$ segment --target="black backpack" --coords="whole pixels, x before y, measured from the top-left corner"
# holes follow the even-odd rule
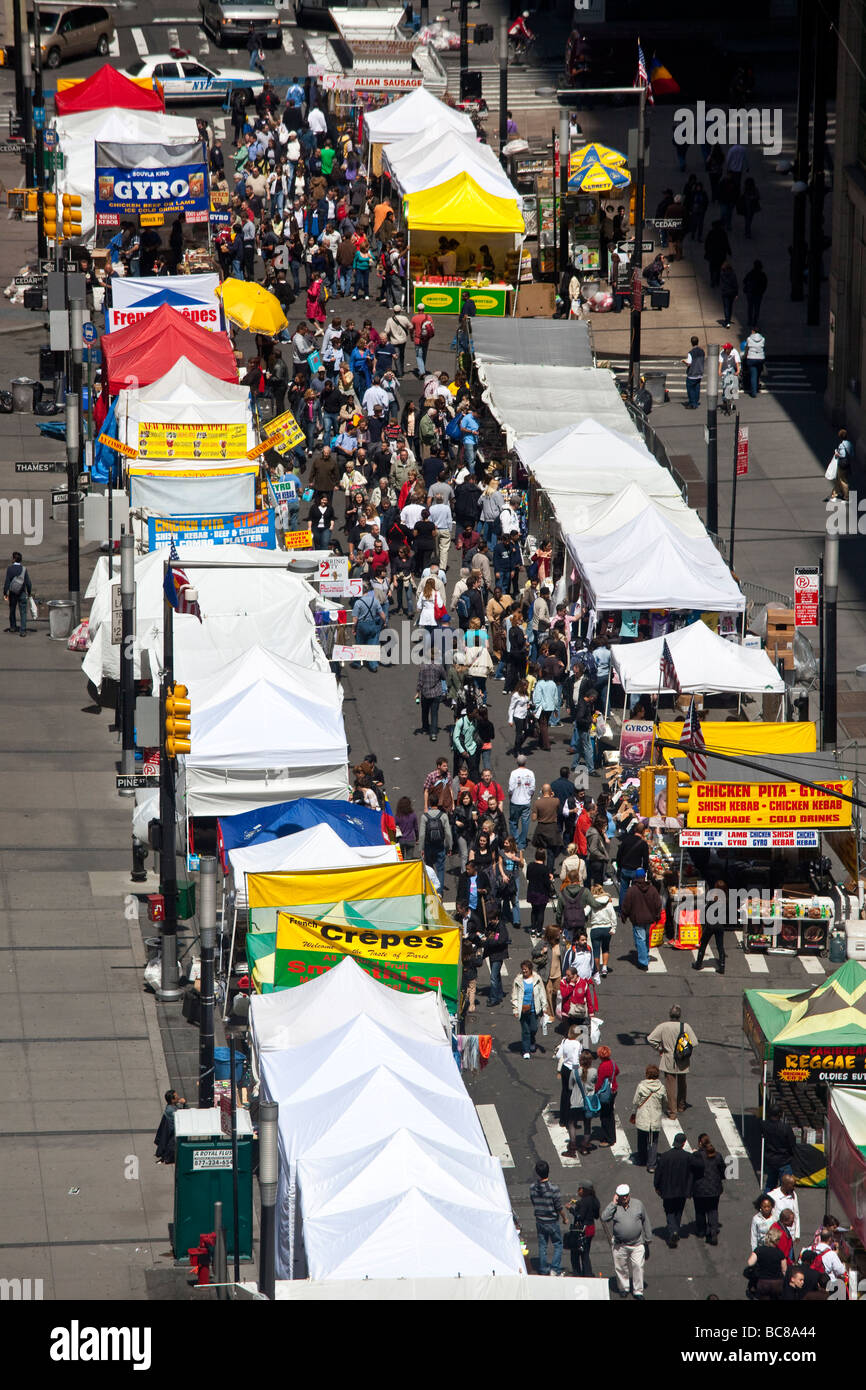
[[[445,849],[445,838],[444,817],[440,810],[434,814],[429,812],[425,829],[424,852],[433,856],[438,856]]]
[[[567,896],[563,898],[562,921],[562,929],[573,938],[581,930],[586,926],[586,913],[583,903],[578,899]]]

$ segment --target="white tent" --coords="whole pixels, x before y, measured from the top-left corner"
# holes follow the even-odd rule
[[[647,514],[655,512],[685,536],[695,538],[708,536],[706,530],[697,512],[689,508],[678,493],[654,497],[632,479],[622,489],[607,496],[595,497],[591,494],[579,498],[573,494],[556,493],[549,495],[569,548],[590,537],[609,536],[625,525],[634,524]]]
[[[190,461],[180,465],[150,459],[145,463],[138,461],[128,469],[131,506],[143,512],[166,517],[190,515],[223,515],[248,512],[254,509],[258,468],[253,464],[228,461],[223,465],[215,464],[210,467]]]
[[[425,88],[421,87],[377,110],[371,111],[365,115],[365,125],[368,141],[372,144],[389,144],[427,131],[436,120],[453,130],[474,134],[474,127],[469,116],[450,107],[436,98]]]
[[[305,797],[346,801],[349,791],[346,764],[326,767],[281,767],[254,771],[199,767],[190,770],[186,784],[179,785],[179,806],[185,794],[187,813],[191,816],[222,816],[258,810],[263,806]]]
[[[612,471],[658,470],[660,466],[639,436],[632,436],[591,416],[584,416],[574,422],[545,433],[518,439],[516,450],[524,465],[544,487],[556,488],[557,478],[566,482],[576,468],[598,470],[603,468]]]
[[[206,560],[220,569],[195,569],[195,561],[204,558],[201,548],[178,547],[181,561],[199,592],[203,623],[191,615],[174,615],[175,673],[184,682],[198,674],[197,652],[203,669],[213,669],[259,642],[301,667],[323,671],[330,668],[317,639],[310,604],[316,595],[310,583],[290,569],[287,555],[280,552],[231,544],[207,549]],[[148,651],[152,676],[160,669],[162,656],[164,552],[156,551],[137,559],[135,570],[136,587],[135,674],[140,677],[142,649]],[[119,678],[120,647],[111,643],[111,591],[104,556],[98,563],[87,592],[92,601],[89,628],[91,645],[82,662],[84,673],[99,688],[104,678]]]
[[[681,688],[686,693],[701,692],[753,693],[762,692],[780,693],[785,689],[784,682],[765,652],[742,646],[719,636],[700,620],[663,637],[629,644],[616,644],[611,647],[612,662],[626,693],[647,693],[658,688],[663,643],[667,641]]]
[[[134,448],[138,448],[138,426],[141,421],[171,424],[241,424],[247,427],[247,448],[252,448],[256,442],[252,419],[249,388],[216,380],[185,357],[181,357],[164,376],[145,387],[121,390],[117,405],[118,438]]]
[[[347,749],[342,713],[342,694],[330,669],[316,671],[295,665],[256,646],[214,673],[203,678],[192,678],[187,682],[195,714],[191,738],[192,749],[185,759],[189,791],[195,786],[194,769],[202,768],[256,771],[271,768],[331,768],[346,765]]]
[[[415,134],[392,142],[383,148],[383,160],[386,166],[395,173],[400,166],[408,167],[413,160],[425,159],[446,137],[457,136],[470,149],[479,144],[474,127],[468,132],[464,128],[456,129],[451,121],[449,108],[446,107],[444,115],[438,115],[425,127]]]
[[[277,1280],[275,1288],[275,1300],[296,1303],[335,1301],[343,1303],[367,1302],[388,1307],[397,1302],[467,1302],[479,1307],[495,1301],[514,1303],[539,1302],[585,1303],[591,1301],[610,1301],[608,1279],[584,1278],[553,1279],[525,1274],[511,1276],[481,1277],[361,1279],[347,1280]],[[254,1284],[240,1286],[250,1298],[256,1297]]]
[[[410,1038],[415,1038],[441,1045],[447,1038],[447,1018],[443,1019],[436,997],[430,993],[415,995],[403,994],[380,985],[348,956],[320,977],[292,990],[252,997],[250,1008],[250,1025],[254,1045],[258,1053],[298,1047],[311,1040],[321,1038],[363,1014],[386,1023],[388,1028]]]
[[[195,118],[158,112],[129,111],[123,108],[105,108],[99,110],[56,117],[51,125],[57,131],[59,148],[63,156],[62,167],[58,168],[56,179],[56,194],[73,194],[81,197],[82,236],[92,242],[94,232],[95,142],[102,140],[129,143],[185,143],[199,139]]]
[[[330,825],[322,824],[276,839],[230,850],[228,856],[236,887],[239,906],[246,904],[246,873],[279,872],[301,869],[369,867],[375,864],[399,863],[397,845],[387,844],[352,846],[345,843]]]
[[[468,172],[479,185],[496,196],[514,199],[522,206],[522,199],[506,175],[489,146],[452,131],[445,134],[432,144],[428,142],[423,152],[415,149],[404,155],[399,155],[394,147],[388,161],[396,181],[404,193],[435,187],[462,172]]]
[[[658,511],[648,510],[640,519],[608,535],[576,539],[572,549],[583,585],[596,611],[661,608],[721,612],[742,612],[746,602],[727,566],[707,536],[695,539],[677,531]]]
[[[526,1269],[510,1208],[493,1212],[472,1206],[468,1192],[466,1205],[459,1206],[413,1189],[362,1208],[350,1221],[344,1215],[304,1218],[304,1241],[311,1278],[349,1279],[363,1277],[390,1277],[408,1273],[422,1277],[446,1277],[450,1275],[515,1275]]]
[[[558,366],[486,362],[482,360],[478,366],[478,375],[484,386],[482,398],[505,431],[508,447],[522,451],[526,436],[550,434],[551,426],[567,421],[570,428],[588,419],[633,438],[637,447],[645,452],[639,433],[626,411],[612,373],[607,369],[566,365]]]

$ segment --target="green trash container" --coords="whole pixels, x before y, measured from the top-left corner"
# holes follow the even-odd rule
[[[227,1254],[234,1255],[233,1218],[232,1162],[231,1138],[222,1133],[222,1112],[216,1108],[210,1110],[178,1110],[175,1114],[176,1153],[174,1203],[173,1248],[175,1259],[182,1263],[189,1263],[188,1250],[198,1246],[201,1234],[214,1230],[214,1202],[222,1201]],[[249,1112],[238,1109],[238,1187],[240,1259],[252,1260],[253,1230],[253,1132]]]
[[[179,920],[186,920],[194,916],[196,903],[195,882],[178,883],[177,894],[177,916]]]

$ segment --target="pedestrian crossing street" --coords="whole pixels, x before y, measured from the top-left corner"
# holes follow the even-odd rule
[[[809,375],[807,364],[802,359],[770,357],[766,362],[761,382],[762,390],[775,396],[798,394],[815,394],[815,387]],[[677,358],[667,357],[641,357],[641,371],[645,374],[652,371],[663,371],[666,375],[666,388],[671,400],[685,402],[687,395],[685,381],[686,366]],[[629,364],[626,356],[606,358],[598,358],[596,366],[609,366],[616,374],[627,373]]]
[[[208,36],[193,15],[160,17],[144,25],[118,25],[110,51],[111,56],[120,60],[120,66],[127,66],[138,58],[145,59],[152,54],[166,53],[172,48],[181,48],[213,67],[248,69],[249,56],[243,43],[224,47],[217,46]],[[293,26],[283,26],[281,49],[269,46],[265,49],[265,71],[272,75],[291,76],[287,59],[296,58],[300,64],[298,75],[305,76],[306,68],[302,35]],[[181,110],[184,103],[176,103]]]
[[[525,111],[558,108],[555,93],[561,78],[561,68],[515,65],[510,63],[508,69],[508,109]],[[470,71],[480,71],[482,75],[482,96],[491,110],[499,111],[499,64],[473,64],[470,57]],[[457,97],[460,91],[459,66],[445,57],[444,65],[448,75],[448,92]]]

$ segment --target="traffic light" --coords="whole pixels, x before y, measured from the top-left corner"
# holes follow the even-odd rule
[[[62,198],[62,211],[63,215],[62,228],[64,238],[76,238],[81,235],[82,229],[81,196],[64,194]]]
[[[656,769],[651,766],[639,769],[639,815],[644,819],[648,819],[655,814],[653,802],[654,798],[654,780]]]
[[[45,237],[53,240],[57,238],[57,206],[58,202],[57,194],[46,192],[42,196],[42,206],[43,226]]]
[[[165,702],[165,750],[167,758],[174,759],[180,754],[188,754],[191,750],[191,723],[190,719],[191,707],[186,686],[177,683],[169,687]]]
[[[674,817],[686,814],[689,806],[689,793],[691,785],[691,777],[686,773],[671,767],[668,771],[667,799],[668,815]]]

